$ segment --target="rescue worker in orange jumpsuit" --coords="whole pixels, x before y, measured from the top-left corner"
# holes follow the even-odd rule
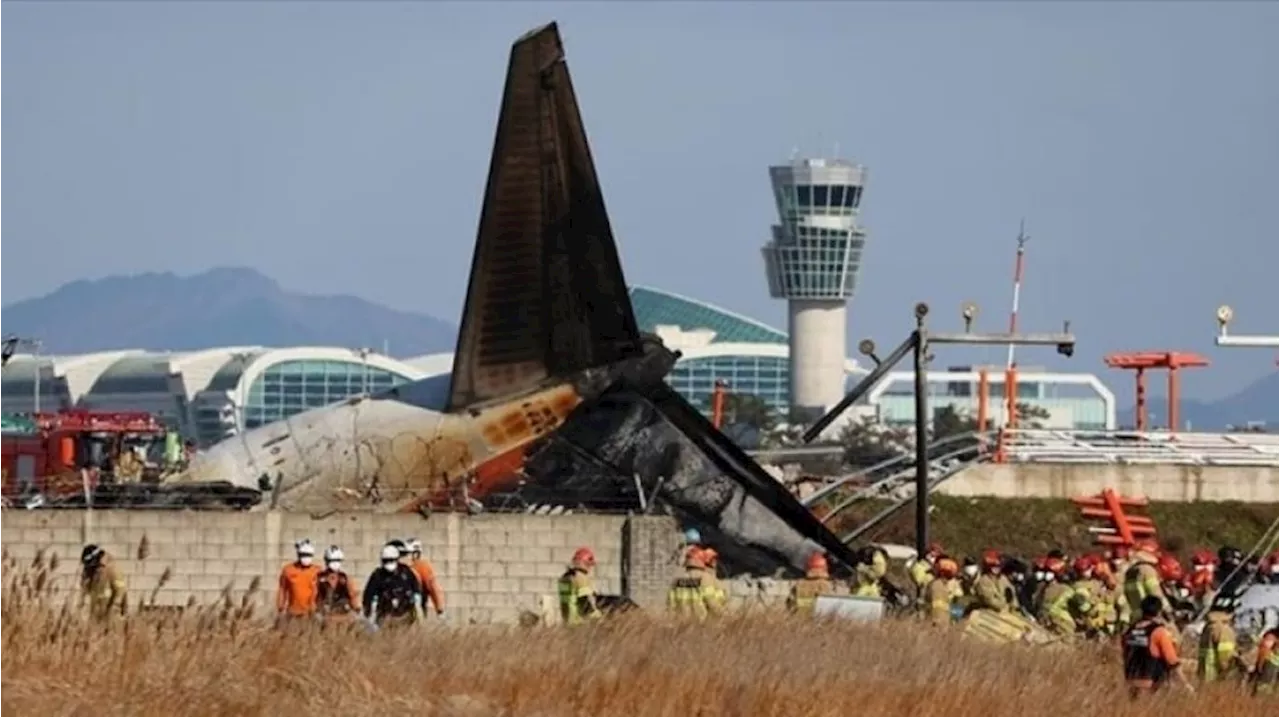
[[[1172,678],[1191,688],[1182,673],[1174,635],[1160,618],[1165,608],[1164,602],[1158,595],[1148,595],[1140,601],[1138,618],[1122,637],[1122,648],[1124,676],[1132,698],[1136,698],[1143,694],[1157,691]]]
[[[787,606],[791,612],[805,616],[812,615],[818,596],[835,594],[835,583],[830,577],[828,560],[822,552],[814,552],[807,558],[805,577],[794,584],[788,597]]]
[[[361,610],[357,586],[342,569],[342,563],[345,557],[343,552],[337,545],[329,547],[324,554],[324,569],[318,574],[316,603],[318,615],[326,621],[351,621]]]
[[[317,586],[320,569],[314,562],[315,550],[309,538],[295,542],[296,559],[284,566],[279,577],[276,605],[279,620],[311,617],[316,609]]]
[[[421,584],[424,594],[431,604],[437,617],[443,620],[445,619],[445,600],[442,587],[440,586],[431,563],[423,557],[423,549],[422,542],[416,538],[410,538],[406,544],[409,559],[408,563]]]

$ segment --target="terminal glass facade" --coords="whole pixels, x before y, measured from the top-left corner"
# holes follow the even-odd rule
[[[667,379],[668,383],[694,405],[706,414],[710,414],[715,381],[722,380],[728,384],[728,391],[742,395],[754,395],[773,408],[781,419],[787,415],[789,403],[788,360],[784,358],[745,356],[724,356],[679,361]]]
[[[357,362],[328,360],[301,360],[283,362],[273,365],[256,378],[249,388],[244,409],[244,427],[249,429],[280,420],[309,409],[325,406],[362,393],[375,393],[409,381],[408,377]]]

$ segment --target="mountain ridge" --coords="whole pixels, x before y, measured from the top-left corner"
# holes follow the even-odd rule
[[[431,316],[389,308],[349,294],[309,294],[284,289],[276,280],[246,267],[220,267],[185,276],[172,272],[149,272],[72,281],[43,296],[13,302],[3,307],[4,333],[32,336],[41,340],[45,354],[74,353],[133,348],[180,351],[228,345],[294,346],[299,345],[367,346],[379,349],[386,341],[399,357],[453,350],[458,330],[454,325]]]

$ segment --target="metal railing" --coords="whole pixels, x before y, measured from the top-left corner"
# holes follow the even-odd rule
[[[1280,437],[1275,434],[1240,433],[1099,432],[1080,431],[1018,430],[1006,433],[1003,444],[1004,457],[1007,462],[1060,463],[1181,464],[1185,465],[1280,466]]]

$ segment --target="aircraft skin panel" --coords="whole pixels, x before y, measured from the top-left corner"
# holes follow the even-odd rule
[[[570,384],[561,384],[468,415],[444,414],[399,399],[395,391],[315,409],[249,431],[225,441],[198,455],[189,469],[172,483],[227,481],[240,487],[260,488],[259,479],[265,475],[272,486],[260,508],[313,511],[375,507],[396,511],[416,506],[428,497],[461,494],[461,487],[487,462],[508,457],[528,444],[556,430],[582,400]]]
[[[553,23],[528,34],[513,44],[487,181],[452,376],[448,410],[457,411],[526,392],[554,379],[642,354],[640,338],[557,28]]]

